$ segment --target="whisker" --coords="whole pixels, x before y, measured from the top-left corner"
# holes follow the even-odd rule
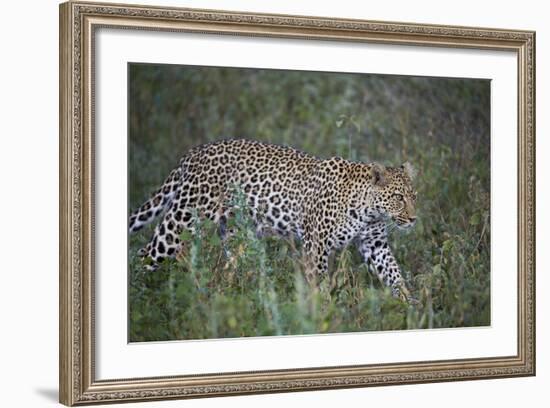
[[[386,233],[389,234],[394,230],[397,228],[397,224],[393,221],[387,225],[386,229]]]

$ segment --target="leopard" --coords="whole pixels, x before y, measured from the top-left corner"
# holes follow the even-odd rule
[[[162,219],[154,228],[153,235],[147,245],[138,251],[140,258],[147,259],[146,268],[155,271],[165,259],[177,257],[184,248],[183,231],[195,232],[197,218],[206,218],[216,223],[220,236],[225,237],[228,222],[234,214],[236,190],[243,195],[258,236],[270,234],[293,238],[300,242],[306,263],[306,278],[310,281],[328,274],[330,255],[350,245],[356,246],[364,263],[391,292],[393,296],[407,300],[411,298],[400,267],[389,244],[389,234],[393,229],[408,230],[416,224],[416,203],[417,193],[413,185],[415,170],[409,162],[393,167],[374,162],[351,161],[340,157],[319,158],[292,147],[247,139],[224,139],[192,147],[181,159],[162,184],[146,201],[129,216],[129,232],[133,234],[162,214]]]

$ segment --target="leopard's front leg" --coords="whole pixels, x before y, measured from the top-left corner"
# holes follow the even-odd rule
[[[385,223],[381,221],[370,225],[359,234],[359,238],[357,242],[357,246],[362,256],[365,263],[371,263],[378,278],[383,283],[391,288],[393,296],[407,301],[411,299],[410,294],[406,286],[398,264],[394,256],[388,243],[386,228]]]
[[[326,245],[322,242],[316,241],[310,241],[306,238],[304,245],[306,258],[305,278],[311,284],[318,283],[318,280],[327,275],[328,269],[328,264],[329,252]]]

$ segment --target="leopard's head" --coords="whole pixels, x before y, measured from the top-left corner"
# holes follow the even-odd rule
[[[385,167],[377,162],[371,165],[372,186],[369,196],[369,206],[377,211],[381,214],[388,217],[400,228],[406,229],[414,226],[416,219],[416,192],[412,184],[415,174],[413,167],[409,163],[405,163],[401,166],[397,167]]]

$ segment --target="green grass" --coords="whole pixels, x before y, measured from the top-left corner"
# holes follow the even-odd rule
[[[216,226],[204,220],[197,235],[185,237],[188,244],[182,259],[166,262],[154,273],[146,272],[135,252],[151,238],[153,225],[129,238],[129,281],[130,341],[141,341],[407,329],[484,326],[490,324],[490,84],[486,80],[431,78],[148,65],[130,65],[129,212],[141,204],[192,146],[228,137],[247,138],[289,145],[320,157],[342,156],[350,159],[396,165],[408,160],[417,168],[418,222],[412,232],[392,232],[391,244],[418,305],[410,305],[393,298],[362,263],[354,248],[345,249],[331,259],[331,276],[313,288],[304,281],[300,243],[278,238],[256,238],[246,217],[240,213],[234,221],[238,233],[223,245],[216,233]]]

